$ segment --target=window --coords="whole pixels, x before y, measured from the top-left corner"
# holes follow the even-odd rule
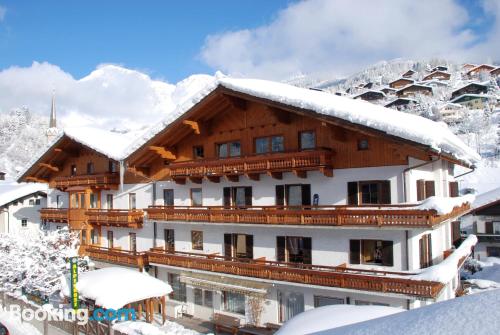
[[[164,189],[163,192],[164,205],[167,206],[173,206],[174,204],[174,190],[172,189]]]
[[[361,300],[355,300],[355,305],[362,306],[370,306],[368,305],[377,306],[384,306],[389,307],[390,305],[385,303],[373,302]]]
[[[272,136],[270,137],[266,137],[256,138],[255,141],[255,153],[260,154],[272,152],[283,152],[284,150],[284,137],[282,136]]]
[[[116,173],[117,171],[117,167],[115,162],[111,160],[109,160],[108,163],[108,172],[111,173]]]
[[[61,195],[56,195],[56,208],[61,208],[62,206],[62,199]]]
[[[207,307],[213,307],[213,291],[205,290],[204,291],[204,305]]]
[[[114,247],[113,235],[113,231],[107,231],[107,244],[109,249],[110,247],[110,249]]]
[[[358,150],[368,150],[369,148],[369,144],[367,139],[360,139],[359,141],[358,139],[357,146]]]
[[[432,249],[431,234],[424,234],[419,240],[419,248],[420,264],[420,268],[424,268],[428,267],[432,265]]]
[[[194,288],[194,304],[201,306],[209,307],[213,307],[213,292],[208,290],[206,290],[199,288]]]
[[[164,236],[165,250],[170,251],[174,251],[175,249],[175,239],[174,230],[172,229],[165,229],[164,232]]]
[[[297,315],[304,312],[304,297],[302,293],[294,292],[284,292],[278,291],[279,309],[280,322],[285,322]]]
[[[202,206],[202,189],[200,188],[193,188],[190,190],[191,200],[191,206]]]
[[[94,172],[94,164],[92,162],[88,162],[90,163],[87,163],[87,174],[94,174],[95,170]]]
[[[91,229],[91,243],[94,244],[98,244],[98,233],[96,233],[96,229]]]
[[[285,236],[277,236],[277,262],[285,262],[307,264],[311,264],[312,262],[311,249],[312,251],[312,239],[309,237]]]
[[[387,180],[383,181],[360,181],[348,182],[347,187],[347,201],[349,205],[368,204],[390,204],[391,202],[390,181]]]
[[[191,231],[192,250],[203,250],[203,232],[201,231]]]
[[[217,144],[217,153],[219,158],[233,157],[237,157],[241,155],[241,148],[240,141],[231,141],[233,142],[221,143]]]
[[[489,221],[491,222],[485,222],[485,231],[483,231],[487,234],[492,234],[490,235],[496,234],[494,235],[500,234],[500,222],[495,222]]]
[[[71,177],[72,176],[76,176],[77,172],[77,170],[76,165],[71,165],[70,170]]]
[[[30,199],[29,201],[29,205],[32,206],[36,203],[35,202],[34,199]]]
[[[453,182],[449,182],[449,196],[452,197],[458,197],[459,195],[459,187],[458,182],[454,181]]]
[[[136,194],[134,193],[129,193],[129,209],[136,209]]]
[[[223,187],[223,203],[224,207],[241,207],[252,206],[252,187]]]
[[[276,185],[275,191],[276,193],[276,206],[306,206],[311,205],[311,188],[309,184],[300,184],[296,185]]]
[[[36,200],[35,198],[35,205],[40,205],[41,203],[41,199],[37,198]]]
[[[224,253],[227,259],[236,258],[253,259],[253,235],[237,234],[224,234]]]
[[[370,264],[386,266],[393,266],[393,241],[373,240],[350,240],[350,264]]]
[[[489,246],[491,247],[486,247],[486,251],[487,257],[500,257],[500,247],[493,247]]]
[[[194,288],[194,304],[197,305],[203,305],[203,290],[199,288]]]
[[[223,296],[223,309],[228,312],[245,315],[245,300],[246,300],[244,295],[240,293],[225,291],[222,292]]]
[[[71,208],[79,208],[80,206],[80,197],[78,193],[74,193],[70,195],[71,203]]]
[[[136,233],[129,233],[129,250],[133,252],[136,252],[137,250],[137,240]]]
[[[113,194],[107,194],[106,197],[106,208],[109,209],[113,209]]]
[[[196,159],[200,159],[204,158],[204,147],[202,146],[194,146],[193,149],[193,158]]]
[[[21,226],[24,228],[28,227],[27,226],[28,220],[25,218],[24,217],[21,221]]]
[[[173,290],[169,295],[170,299],[182,302],[186,302],[186,284],[180,281],[180,275],[176,274],[169,273],[168,276],[168,282],[171,286]]]
[[[331,297],[319,296],[314,296],[314,308],[330,305],[345,304],[344,299],[340,298]]]
[[[315,132],[313,131],[305,131],[299,133],[299,148],[302,150],[314,149],[316,146]]]
[[[90,196],[90,208],[97,208],[97,204],[98,196],[96,193],[91,193]]]
[[[417,187],[417,201],[420,201],[428,198],[432,196],[435,196],[435,182],[432,180],[428,180],[420,179],[416,181]]]

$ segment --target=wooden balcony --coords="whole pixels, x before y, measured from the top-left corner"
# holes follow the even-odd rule
[[[444,285],[438,282],[413,280],[407,277],[412,274],[400,272],[389,272],[351,269],[343,266],[334,267],[273,262],[260,259],[254,260],[228,259],[223,256],[178,252],[171,252],[156,248],[146,252],[150,264],[157,264],[240,276],[313,285],[368,291],[372,291],[397,294],[422,298],[436,298]]]
[[[108,188],[116,188],[119,183],[119,175],[116,173],[108,173],[106,174],[78,175],[74,176],[60,177],[53,178],[55,179],[50,182],[50,188],[66,189],[70,187],[80,186],[85,187]]]
[[[124,250],[117,248],[106,248],[98,246],[92,245],[80,246],[80,254],[89,256],[93,260],[122,265],[136,267],[140,269],[144,268],[145,265],[147,265],[147,259],[145,253],[141,252],[136,252]]]
[[[67,223],[69,222],[68,213],[68,209],[66,208],[42,208],[40,211],[40,215],[42,223],[43,222],[48,222]]]
[[[132,228],[142,228],[143,225],[144,213],[142,210],[131,210],[113,209],[109,210],[105,209],[91,209],[86,211],[87,221],[89,224],[105,226],[123,227]]]
[[[258,180],[260,174],[267,173],[279,179],[282,172],[293,172],[300,176],[305,177],[305,172],[313,170],[318,170],[329,176],[333,176],[332,167],[332,158],[334,154],[332,151],[322,150],[309,151],[280,153],[256,155],[219,159],[189,161],[185,162],[172,163],[168,165],[169,177],[181,183],[188,177],[194,182],[199,181],[204,177],[213,182],[218,182],[221,176],[226,176],[230,178],[234,178],[240,175],[245,175],[254,180]]]
[[[431,227],[448,219],[465,213],[469,208],[468,203],[459,207],[455,207],[452,212],[445,215],[439,215],[433,210],[419,210],[407,205],[387,205],[375,207],[359,206],[354,207],[342,206],[320,206],[298,207],[269,206],[238,208],[227,208],[218,206],[198,207],[166,206],[150,206],[146,211],[150,220],[164,221],[197,222],[228,223],[255,224],[290,225],[331,226],[351,226],[417,228],[422,227]]]

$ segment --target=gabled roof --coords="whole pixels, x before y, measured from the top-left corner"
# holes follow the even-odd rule
[[[18,183],[10,181],[0,181],[0,207],[4,206],[8,204],[16,201],[32,194],[41,193],[46,193],[47,189],[47,185],[39,183]]]
[[[467,97],[472,98],[468,100],[476,99],[480,99],[485,100],[491,98],[495,98],[494,96],[483,94],[463,94],[459,96],[458,96],[450,101],[450,102],[454,103],[462,100]]]
[[[440,75],[449,76],[447,77],[451,76],[450,74],[444,71],[438,70],[436,70],[431,73],[423,77],[422,80],[427,80],[427,78],[431,78],[436,75],[438,74]]]
[[[127,149],[126,153],[128,157],[139,149],[144,147],[157,135],[169,129],[176,121],[182,122],[181,117],[209,96],[217,91],[244,99],[254,100],[287,109],[293,109],[303,113],[307,113],[314,117],[328,117],[355,126],[359,126],[389,137],[393,137],[412,142],[416,145],[422,145],[433,151],[447,155],[468,165],[473,165],[479,161],[480,157],[475,151],[468,147],[444,125],[419,116],[401,112],[375,105],[365,101],[343,97],[328,93],[301,88],[282,83],[253,79],[237,79],[222,77],[215,80],[174,110],[164,121],[153,127]]]
[[[397,79],[390,82],[389,81],[389,85],[397,82],[400,81],[414,82],[414,80],[409,78],[399,78]]]
[[[381,97],[385,97],[385,93],[380,91],[372,90],[368,90],[364,92],[353,97],[354,98],[356,98],[364,96],[369,94],[380,95]]]
[[[495,69],[495,67],[491,65],[487,64],[482,64],[473,68],[466,73],[469,74],[478,70],[482,69],[491,70]]]
[[[433,92],[432,91],[432,87],[426,85],[418,84],[410,84],[396,91],[396,93],[399,93],[404,91],[413,87],[422,89]]]

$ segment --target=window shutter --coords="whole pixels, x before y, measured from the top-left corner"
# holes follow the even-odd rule
[[[226,259],[229,260],[232,258],[232,234],[224,234],[224,254]]]
[[[427,234],[427,241],[428,259],[428,266],[432,266],[433,262],[432,249],[432,238],[431,234]]]
[[[381,204],[390,204],[391,202],[391,198],[390,181],[388,180],[381,182]]]
[[[425,181],[425,198],[428,198],[432,196],[435,196],[435,182],[432,180],[427,180],[429,181]]]
[[[303,245],[304,249],[303,251],[304,255],[303,262],[305,264],[312,264],[312,252],[311,254],[312,248],[312,240],[310,237],[307,237],[303,238]]]
[[[393,266],[393,242],[391,241],[382,241],[382,264],[386,266]]]
[[[460,239],[461,238],[460,231],[460,221],[453,221],[452,224],[452,242],[453,244],[457,243]]]
[[[285,262],[285,237],[283,236],[277,236],[277,261],[280,262]]]
[[[493,222],[485,222],[485,233],[488,234],[493,234]]]
[[[253,235],[246,235],[246,251],[247,249],[246,257],[249,259],[253,259]]]
[[[285,197],[284,190],[284,185],[276,185],[276,205],[279,206],[284,206],[284,195]]]
[[[358,182],[348,182],[348,186],[347,184],[348,190],[348,205],[358,205]]]
[[[473,223],[473,233],[476,234],[477,234],[478,230],[477,232],[477,223],[475,220]]]
[[[252,206],[252,187],[245,187],[245,205],[248,206]]]
[[[310,206],[311,204],[311,185],[309,184],[303,184],[302,187],[301,192],[302,190],[302,205],[306,206]]]
[[[458,197],[459,195],[458,182],[454,181],[455,182],[449,182],[449,196],[452,197]]]
[[[416,181],[417,189],[417,201],[420,201],[425,199],[425,181],[422,179],[420,179]]]
[[[350,264],[360,264],[360,247],[361,241],[359,240],[350,240]]]
[[[420,268],[425,268],[426,266],[426,261],[425,259],[426,253],[424,240],[424,236],[422,236],[419,240],[419,248],[420,264]]]
[[[224,187],[223,190],[223,206],[226,207],[230,207],[231,205],[231,188],[229,187]]]

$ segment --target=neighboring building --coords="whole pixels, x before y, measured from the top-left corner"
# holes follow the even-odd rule
[[[446,66],[444,66],[440,65],[442,66],[437,66],[432,69],[431,68],[431,72],[444,72],[448,71],[448,67]]]
[[[468,72],[477,66],[476,64],[467,63],[463,65],[462,66],[462,71],[467,73]]]
[[[483,260],[487,257],[500,257],[500,188],[497,188],[477,196],[472,205],[469,213],[460,219],[461,225],[461,229],[467,234],[474,233],[478,238],[479,242],[476,246],[474,252],[474,257],[479,260]]]
[[[412,97],[416,95],[432,95],[433,91],[432,87],[424,85],[416,84],[412,84],[402,88],[395,93],[399,97]]]
[[[380,91],[387,95],[391,95],[396,94],[394,93],[398,90],[389,87],[385,87],[381,89],[380,90]]]
[[[60,131],[57,127],[56,111],[55,98],[55,91],[52,96],[51,111],[49,124],[49,128],[46,131],[47,140],[49,143],[54,140],[58,136]]]
[[[493,77],[499,77],[500,75],[500,67],[499,67],[495,68],[496,69],[490,71],[490,75]]]
[[[453,99],[449,102],[459,104],[469,109],[481,109],[490,108],[490,102],[492,99],[496,101],[496,98],[492,96],[480,94],[464,94]]]
[[[458,89],[453,91],[452,94],[451,99],[454,99],[462,95],[467,94],[484,94],[488,92],[488,86],[484,84],[476,83],[470,83]]]
[[[385,107],[389,108],[393,108],[400,111],[405,109],[409,107],[409,106],[413,106],[418,105],[418,101],[414,100],[415,99],[403,98],[398,98],[385,105]]]
[[[449,73],[442,71],[437,70],[427,75],[422,78],[422,81],[437,80],[449,80],[451,76]]]
[[[370,89],[372,88],[374,84],[371,82],[366,83],[364,86],[363,84],[363,88]]]
[[[402,74],[402,78],[412,78],[415,74],[416,72],[415,71],[410,69],[411,70],[409,70],[406,72]]]
[[[364,92],[354,97],[354,99],[359,99],[367,101],[375,101],[380,100],[385,98],[385,94],[383,92],[370,90],[365,92]]]
[[[453,239],[452,221],[468,209],[468,199],[452,198],[453,209],[444,211],[436,206],[445,198],[453,196],[455,165],[471,167],[480,157],[448,130],[428,119],[335,95],[262,80],[222,78],[207,86],[187,104],[176,109],[177,118],[151,128],[144,139],[109,139],[108,134],[86,131],[64,134],[20,176],[20,180],[45,180],[51,187],[48,210],[41,213],[44,220],[66,220],[72,230],[81,232],[82,250],[101,268],[115,264],[146,269],[157,278],[169,282],[173,288],[166,314],[173,315],[176,310],[208,321],[222,313],[247,323],[259,312],[261,324],[280,324],[302,311],[329,304],[380,304],[409,309],[454,297],[459,284],[459,264],[444,283],[429,278],[436,268],[425,270],[431,265],[438,266],[451,251]],[[70,209],[56,208],[58,195]],[[123,184],[113,165],[120,162]],[[111,148],[108,143],[120,143]]]
[[[441,120],[448,124],[455,124],[461,122],[466,112],[466,108],[460,104],[448,102],[441,105],[436,105],[435,109]]]
[[[5,172],[1,172],[0,170],[0,180],[5,180],[5,177],[6,173]]]
[[[8,181],[2,181],[0,184],[0,233],[23,234],[34,232],[44,228],[41,224],[40,215],[39,211],[47,205],[47,185],[43,184],[20,184]]]
[[[486,64],[482,64],[482,65],[477,66],[469,70],[466,74],[469,78],[476,78],[482,73],[488,73],[496,68],[495,66],[490,65]]]
[[[408,85],[414,83],[414,80],[406,78],[400,78],[398,79],[393,81],[389,83],[389,87],[391,88],[398,89]]]

